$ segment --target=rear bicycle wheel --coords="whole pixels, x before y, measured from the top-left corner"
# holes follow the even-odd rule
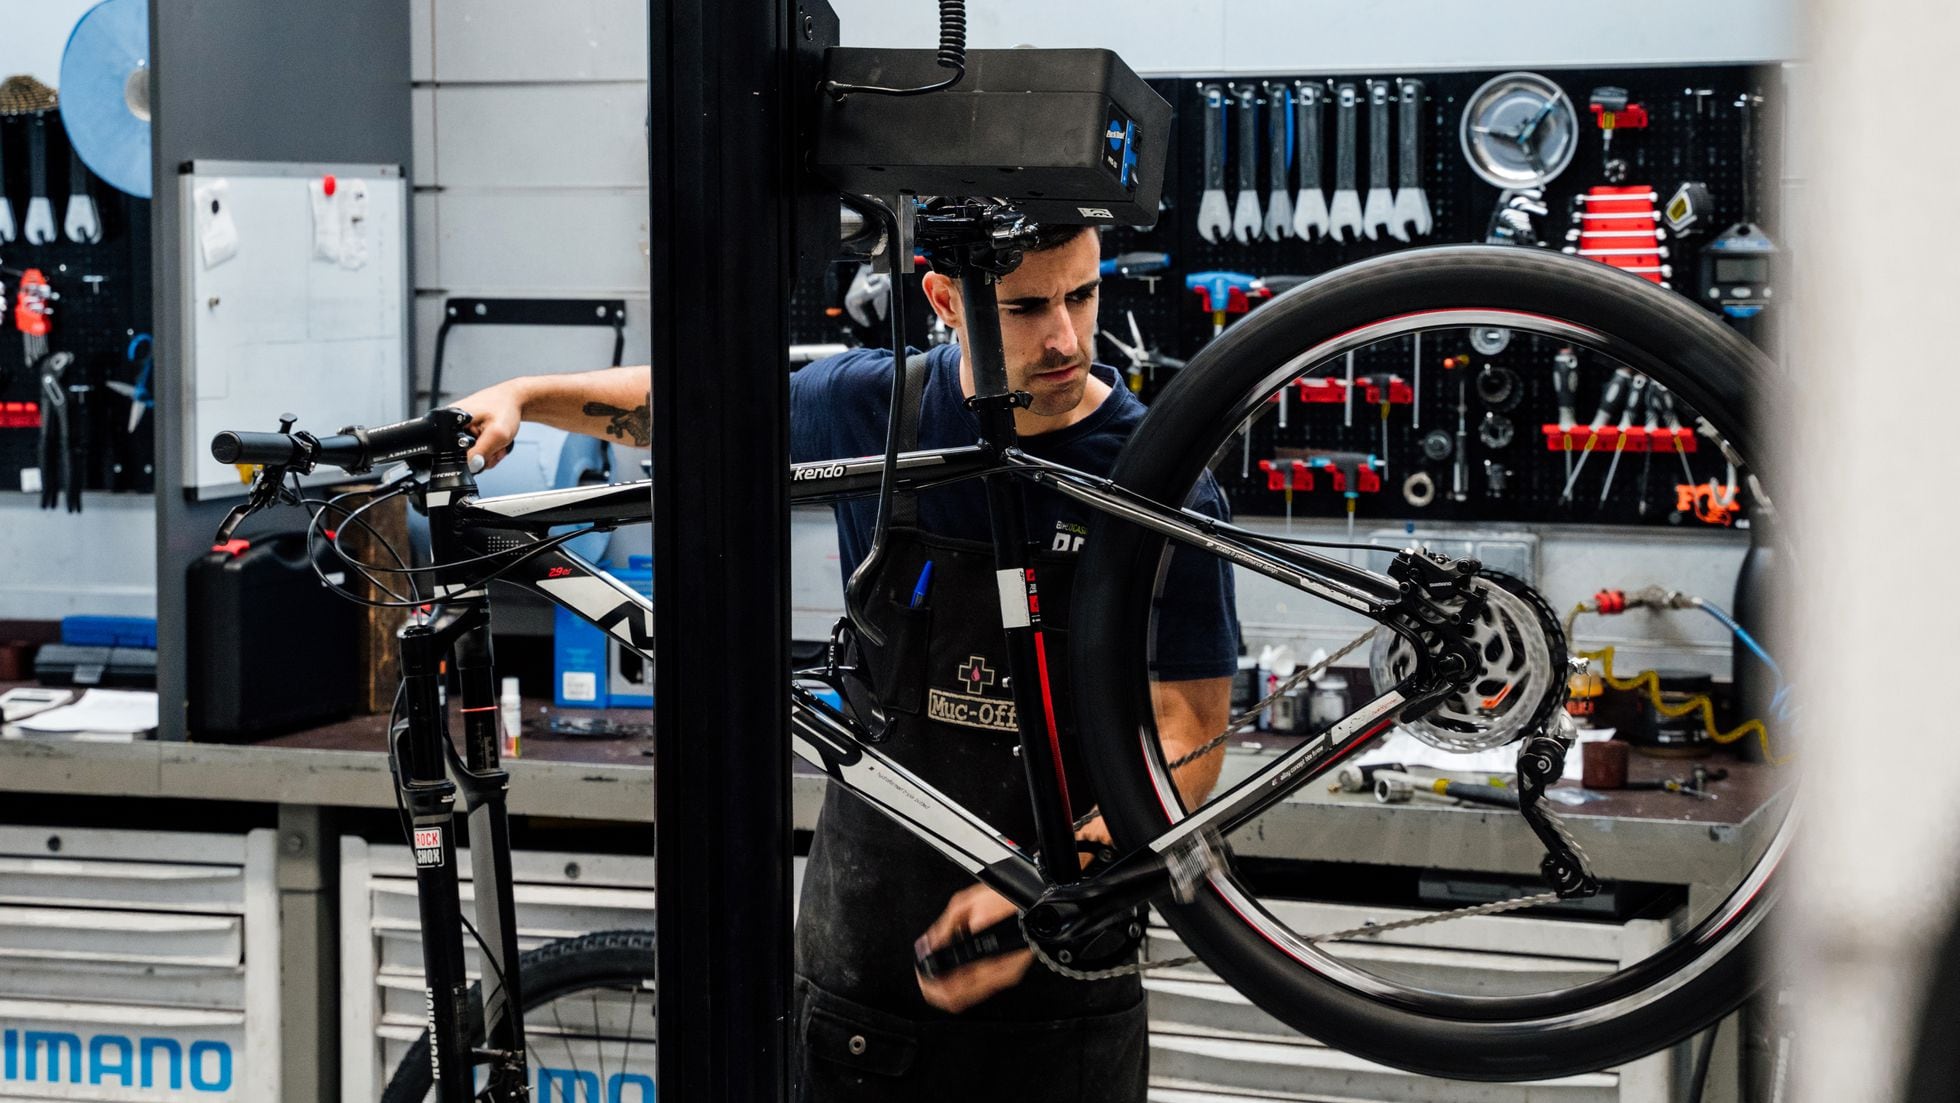
[[[521,955],[527,1059],[532,1097],[584,1102],[589,1099],[640,1103],[655,1100],[654,991],[655,962],[654,931],[623,930],[594,933],[549,943]],[[381,1098],[383,1103],[422,1103],[433,1095],[428,1034],[425,1030],[402,1059]],[[479,984],[473,987],[470,1033],[480,1040],[483,1030]]]
[[[1599,588],[1651,584],[1725,599],[1752,544],[1766,546],[1776,526],[1747,400],[1768,386],[1768,364],[1751,346],[1680,297],[1594,263],[1518,248],[1454,247],[1400,253],[1333,272],[1264,306],[1207,347],[1159,396],[1112,473],[1117,484],[1160,502],[1183,502],[1209,472],[1233,490],[1239,524],[1268,534],[1343,540],[1342,497],[1292,494],[1289,518],[1249,518],[1265,485],[1234,480],[1264,458],[1287,470],[1297,458],[1325,482],[1345,462],[1345,479],[1361,483],[1356,457],[1323,467],[1312,434],[1332,436],[1351,411],[1308,401],[1379,372],[1408,376],[1417,355],[1454,454],[1391,473],[1368,509],[1386,529],[1413,519],[1454,555],[1479,537],[1458,519],[1496,513],[1528,549],[1520,570],[1556,609],[1569,609]],[[1377,1062],[1432,1075],[1491,1080],[1538,1079],[1619,1065],[1687,1037],[1735,1007],[1751,990],[1776,868],[1789,842],[1791,774],[1783,767],[1735,762],[1735,782],[1717,803],[1666,793],[1612,797],[1566,810],[1566,822],[1602,879],[1648,908],[1589,957],[1541,945],[1547,931],[1587,928],[1515,915],[1467,917],[1468,940],[1452,944],[1436,928],[1318,940],[1321,933],[1448,910],[1390,886],[1392,869],[1421,866],[1527,887],[1543,851],[1517,813],[1420,804],[1389,814],[1366,795],[1328,795],[1314,782],[1224,841],[1236,858],[1213,873],[1192,904],[1159,909],[1180,938],[1220,977],[1288,1027]],[[1168,549],[1164,538],[1100,517],[1086,540],[1074,598],[1072,655],[1079,727],[1104,812],[1120,846],[1143,845],[1189,814],[1158,736],[1150,681]],[[1515,664],[1392,736],[1433,751],[1488,752],[1526,733],[1544,698],[1510,696],[1531,669],[1538,694],[1563,692],[1564,675],[1549,662],[1570,629],[1546,623],[1529,649],[1532,602],[1489,631],[1489,658]],[[1700,434],[1643,438],[1677,445],[1647,464],[1585,447],[1584,411],[1618,371],[1671,392],[1681,422]],[[1587,618],[1569,644],[1622,685],[1638,667],[1688,658],[1725,673],[1731,650],[1727,628],[1653,630],[1637,645],[1600,630],[1605,618]],[[1248,642],[1296,633],[1333,646],[1375,625],[1328,605],[1280,626],[1247,622]],[[1580,364],[1578,456],[1554,452],[1552,379]],[[1240,614],[1314,604],[1263,578],[1238,571]],[[1456,493],[1488,493],[1488,468],[1466,470],[1473,454],[1508,467],[1510,503],[1459,503]],[[1460,407],[1473,401],[1524,423],[1480,441]],[[1391,647],[1378,642],[1368,668],[1346,672],[1385,690],[1400,668]],[[1402,438],[1397,455],[1416,455],[1422,434],[1355,398],[1355,409]],[[1638,545],[1649,574],[1601,576],[1609,559]],[[1364,886],[1359,895],[1317,896],[1317,880]],[[1466,966],[1459,944],[1503,952]],[[1714,734],[1733,743],[1763,734],[1724,726]],[[1290,430],[1277,426],[1281,392],[1294,412]],[[1601,566],[1570,561],[1575,538]],[[1685,770],[1639,759],[1636,774]],[[1650,822],[1661,815],[1696,821],[1677,830]],[[1347,552],[1380,570],[1381,552]],[[1382,509],[1400,481],[1413,492]],[[1441,363],[1466,358],[1454,376]]]

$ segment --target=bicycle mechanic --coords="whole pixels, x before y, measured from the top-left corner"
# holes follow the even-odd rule
[[[1147,1076],[1147,1032],[1141,985],[1135,974],[1082,982],[1037,968],[1024,948],[927,978],[914,969],[915,954],[1014,919],[1015,907],[864,803],[830,787],[817,825],[802,889],[796,947],[800,1101],[1013,1099],[1018,1103],[1144,1100]],[[971,481],[898,498],[866,612],[886,630],[885,653],[866,656],[882,678],[895,724],[884,749],[1013,839],[1034,839],[1000,622],[984,487]],[[1087,226],[1045,228],[1017,269],[998,282],[1000,328],[1011,389],[1033,396],[1014,416],[1023,450],[1091,472],[1107,473],[1145,410],[1114,369],[1094,362],[1101,235]],[[1164,758],[1172,762],[1226,727],[1238,646],[1232,574],[1222,560],[1180,550],[1163,584],[1152,686]],[[473,469],[496,463],[525,419],[640,446],[649,444],[648,368],[512,379],[455,403],[473,415]],[[890,350],[862,349],[809,365],[791,376],[791,454],[796,463],[865,456],[884,450],[893,360]],[[922,279],[926,300],[960,341],[923,353],[917,448],[973,444],[980,426],[964,403],[974,390],[958,281],[935,269]],[[1044,624],[1051,639],[1064,639],[1068,575],[1088,525],[1088,512],[1044,488],[1027,489],[1028,530],[1041,552]],[[841,567],[847,582],[870,550],[877,501],[862,499],[836,505]],[[1223,755],[1207,754],[1181,768],[1176,779],[1187,806],[1197,806],[1217,778]],[[1084,810],[1094,803],[1070,740],[1063,742],[1072,805]],[[1229,507],[1208,473],[1186,505],[1222,519]],[[1099,816],[1078,831],[1086,849],[1110,843]],[[1070,701],[1065,672],[1051,670],[1063,730]]]

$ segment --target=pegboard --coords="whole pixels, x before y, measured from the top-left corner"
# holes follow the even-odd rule
[[[82,484],[92,491],[150,492],[154,485],[154,436],[159,411],[150,409],[130,433],[130,400],[107,387],[109,380],[134,383],[141,366],[127,357],[134,337],[151,332],[150,202],[127,196],[90,175],[86,184],[103,228],[100,242],[80,244],[61,236],[46,244],[29,244],[23,230],[14,241],[0,245],[0,268],[16,271],[39,268],[57,296],[48,348],[76,355],[66,379],[86,385],[84,415],[71,410],[71,432],[85,432],[89,446]],[[22,338],[11,317],[19,279],[11,271],[0,275],[7,307],[0,321],[0,401],[38,402],[39,378],[24,361]],[[31,187],[29,117],[0,117],[0,163],[4,163],[4,192],[12,204],[17,223],[24,220]],[[59,232],[72,188],[70,148],[58,111],[45,114],[46,184]],[[22,469],[38,467],[39,427],[29,425],[0,428],[0,492],[21,492]]]
[[[1191,359],[1213,336],[1212,318],[1183,284],[1185,273],[1224,269],[1256,276],[1311,276],[1397,249],[1484,240],[1500,191],[1477,176],[1463,156],[1458,131],[1464,104],[1498,70],[1455,72],[1194,76],[1149,82],[1175,108],[1162,215],[1148,232],[1120,226],[1104,232],[1103,256],[1142,251],[1168,252],[1173,266],[1154,281],[1106,278],[1101,291],[1100,326],[1127,339],[1132,312],[1148,343],[1179,359]],[[1685,456],[1626,452],[1613,472],[1617,490],[1600,503],[1612,455],[1603,451],[1585,460],[1568,498],[1565,457],[1546,450],[1540,425],[1558,420],[1549,368],[1557,346],[1521,335],[1497,358],[1475,355],[1465,335],[1427,334],[1419,404],[1392,406],[1384,445],[1379,407],[1290,403],[1286,429],[1270,416],[1259,421],[1249,455],[1235,445],[1215,468],[1238,516],[1280,514],[1286,507],[1255,462],[1306,449],[1383,455],[1387,462],[1381,492],[1362,496],[1362,518],[1682,525],[1706,523],[1676,509],[1681,483],[1727,485],[1727,466],[1708,442]],[[1406,75],[1423,80],[1422,180],[1433,217],[1432,233],[1406,244],[1395,239],[1206,241],[1198,234],[1198,205],[1203,191],[1204,85],[1264,87],[1301,80],[1356,83],[1364,91],[1356,122],[1357,188],[1364,196],[1370,185],[1366,80]],[[1774,76],[1751,66],[1681,68],[1535,70],[1559,84],[1578,112],[1580,138],[1570,166],[1544,190],[1550,214],[1536,221],[1540,239],[1562,245],[1574,196],[1605,182],[1601,138],[1588,106],[1594,87],[1619,86],[1648,111],[1648,127],[1617,131],[1611,153],[1628,164],[1623,184],[1650,184],[1664,203],[1684,179],[1706,181],[1714,204],[1682,240],[1669,240],[1672,288],[1698,301],[1699,249],[1741,216],[1745,178],[1751,191],[1754,221],[1768,222],[1764,137],[1777,110]],[[823,310],[840,305],[851,269],[842,266],[832,287],[801,289],[792,307],[796,340],[834,340],[847,331],[860,343],[884,344],[885,331],[856,330]],[[1516,371],[1521,383],[1517,404],[1501,414],[1512,422],[1512,443],[1491,448],[1479,436],[1488,406],[1478,398],[1474,375],[1492,361]],[[1443,429],[1455,449],[1458,381],[1464,388],[1469,485],[1466,500],[1452,501],[1453,461],[1429,461],[1420,449],[1425,435]],[[1411,380],[1413,351],[1405,340],[1400,347],[1371,347],[1356,357],[1356,376],[1390,372]],[[1575,407],[1581,427],[1590,420],[1612,368],[1582,356]],[[1321,476],[1314,491],[1294,494],[1294,516],[1338,516],[1345,507]],[[1428,506],[1414,507],[1400,493],[1403,480],[1415,470],[1428,470],[1440,491]],[[1765,97],[1755,111],[1755,157],[1744,165],[1739,99],[1745,92]],[[1336,107],[1330,101],[1323,126],[1323,182],[1332,196]],[[1263,104],[1259,112],[1256,188],[1264,205],[1270,152]],[[1236,196],[1237,120],[1228,115],[1227,196]],[[1492,495],[1484,464],[1487,460],[1505,469],[1504,492]],[[1168,381],[1168,371],[1141,381],[1146,402]],[[1097,359],[1122,367],[1123,356],[1105,341]],[[1470,358],[1460,377],[1442,364],[1456,355]],[[909,329],[922,335],[925,320],[915,304]],[[1683,405],[1678,416],[1692,428],[1693,414]],[[1628,494],[1645,479],[1646,494]],[[1400,117],[1392,109],[1392,141]]]

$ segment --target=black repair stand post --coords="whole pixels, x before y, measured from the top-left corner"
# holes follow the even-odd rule
[[[784,1100],[789,1064],[791,849],[788,702],[787,346],[790,284],[790,0],[672,0],[649,5],[649,149],[655,651],[658,1086],[663,1103]]]

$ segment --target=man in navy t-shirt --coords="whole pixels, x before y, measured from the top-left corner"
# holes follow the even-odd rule
[[[832,795],[818,824],[799,922],[800,1040],[806,1050],[824,1050],[827,1027],[836,1027],[838,1053],[805,1057],[800,1098],[956,1098],[1007,1091],[1019,1099],[1142,1099],[1145,1045],[1140,990],[1134,980],[1079,982],[1031,972],[1032,954],[1023,950],[970,964],[932,979],[912,972],[906,948],[926,950],[1014,918],[1014,905],[984,885],[960,884],[958,870],[897,828],[864,816],[858,805]],[[1026,452],[1093,473],[1106,474],[1145,410],[1112,369],[1093,362],[1099,288],[1100,234],[1080,227],[1055,227],[996,288],[1009,388],[1031,394],[1031,406],[1015,411],[1016,429]],[[1160,589],[1152,691],[1166,761],[1181,757],[1224,729],[1238,652],[1231,570],[1215,557],[1177,551]],[[477,457],[500,457],[524,418],[642,445],[647,444],[646,368],[623,368],[575,375],[532,377],[498,385],[456,403],[476,416]],[[805,367],[791,376],[791,454],[796,463],[883,452],[894,363],[890,351],[858,350]],[[980,425],[963,403],[973,392],[972,365],[963,352],[966,325],[958,282],[935,271],[922,279],[929,305],[963,341],[929,352],[920,405],[920,448],[975,444]],[[933,537],[986,542],[991,533],[982,483],[970,481],[920,493],[917,529]],[[1030,539],[1041,549],[1078,552],[1091,520],[1087,508],[1030,483],[1025,489]],[[877,503],[863,498],[836,506],[842,574],[847,580],[868,552]],[[1222,756],[1211,753],[1179,769],[1176,780],[1188,806],[1197,804],[1216,781]],[[955,770],[990,736],[923,724],[924,737],[939,740]],[[1224,498],[1207,473],[1185,504],[1214,516],[1227,516]],[[1026,793],[1012,758],[999,758],[1002,792]],[[839,831],[893,835],[884,849],[837,836]],[[903,1068],[887,1063],[886,1035],[905,1038]],[[1108,841],[1098,818],[1079,833],[1086,841]],[[956,1027],[970,1019],[986,1028],[964,1040]],[[919,770],[936,783],[928,761]]]

